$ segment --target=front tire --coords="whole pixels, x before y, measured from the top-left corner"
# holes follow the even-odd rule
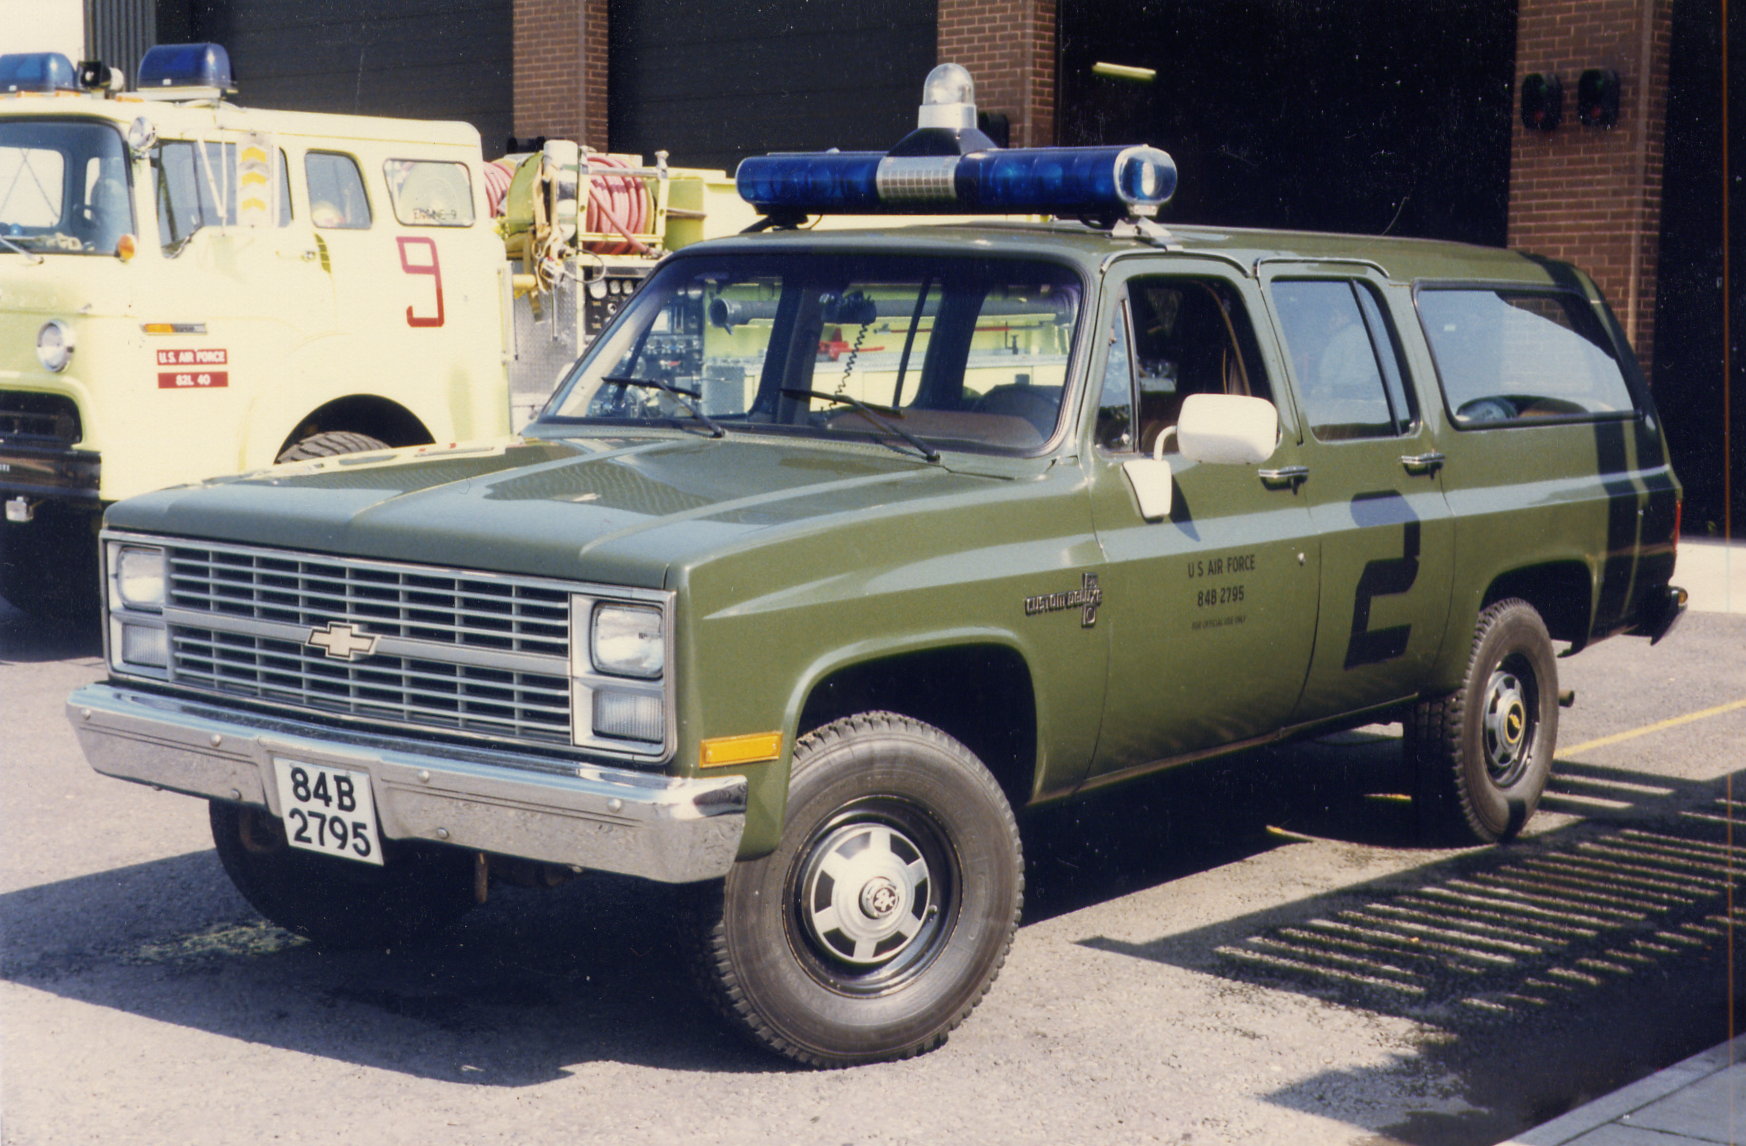
[[[300,850],[287,844],[282,822],[261,808],[212,800],[209,815],[214,844],[225,871],[244,898],[269,921],[324,946],[340,948],[386,947],[426,938],[453,923],[474,906],[474,855],[463,850],[428,844],[383,841],[386,864],[377,866]]]
[[[1488,607],[1479,617],[1463,686],[1446,696],[1419,702],[1408,722],[1407,747],[1415,775],[1415,807],[1422,825],[1434,838],[1495,843],[1516,836],[1533,814],[1550,777],[1555,752],[1558,716],[1556,659],[1547,630],[1537,611],[1524,600],[1508,599]]]
[[[795,749],[786,827],[774,853],[737,864],[723,881],[700,888],[695,906],[697,968],[704,985],[724,1015],[759,1044],[804,1064],[827,1068],[904,1058],[936,1048],[979,1002],[998,973],[1012,942],[1022,902],[1023,875],[1017,826],[1000,786],[972,752],[940,730],[894,713],[874,712],[834,721],[801,739]]]

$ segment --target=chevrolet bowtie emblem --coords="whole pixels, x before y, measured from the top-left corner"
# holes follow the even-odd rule
[[[331,622],[323,628],[313,630],[305,643],[323,649],[328,658],[351,660],[372,654],[378,642],[378,637],[361,631],[348,624]]]

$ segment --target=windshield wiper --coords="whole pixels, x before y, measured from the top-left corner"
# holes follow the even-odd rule
[[[4,244],[9,249],[24,256],[31,261],[31,265],[41,264],[45,261],[43,256],[20,245],[5,236],[0,235],[0,244]]]
[[[678,387],[659,379],[643,379],[618,376],[606,376],[601,379],[603,383],[654,389],[667,393],[696,418],[709,427],[714,438],[726,437],[726,429],[689,400],[701,398],[701,393],[696,390]]]
[[[881,414],[902,418],[901,412],[891,407],[873,406],[859,399],[843,394],[832,394],[814,389],[780,388],[780,393],[791,398],[814,398],[838,404],[849,405],[877,426],[902,439],[917,449],[929,463],[937,463],[940,459],[940,453]]]

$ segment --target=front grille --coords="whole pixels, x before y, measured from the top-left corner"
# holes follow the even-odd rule
[[[560,583],[252,548],[176,542],[169,544],[169,584],[166,614],[171,646],[170,681],[182,686],[316,711],[435,730],[568,746],[572,744],[569,633],[572,586]],[[375,640],[369,652],[339,657],[310,642],[312,634],[336,626],[348,627],[347,638]]]
[[[466,666],[415,658],[374,656],[355,664],[333,659],[305,644],[177,626],[173,635],[176,681],[181,684],[312,709],[485,735],[568,744],[570,737],[570,697],[567,677]]]
[[[569,592],[565,587],[527,584],[516,580],[254,550],[177,547],[171,550],[170,603],[178,608],[308,627],[339,621],[367,626],[371,633],[484,649],[568,656]]]
[[[67,396],[20,391],[0,390],[0,440],[19,441],[56,446],[70,446],[82,440],[82,429],[77,404]]]

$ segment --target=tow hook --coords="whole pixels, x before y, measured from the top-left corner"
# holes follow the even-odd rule
[[[4,517],[7,522],[18,524],[30,523],[34,520],[35,503],[22,496],[16,496],[6,501],[4,507]]]

